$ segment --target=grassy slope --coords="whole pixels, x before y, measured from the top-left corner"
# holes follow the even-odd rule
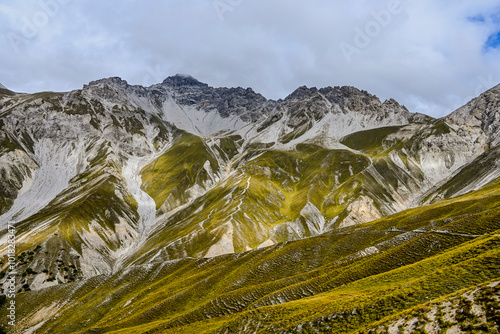
[[[205,161],[208,161],[212,170],[217,171],[219,167],[217,161],[202,140],[196,136],[185,133],[175,144],[160,157],[142,170],[143,188],[154,199],[158,209],[171,196],[176,200],[183,204],[187,201],[185,191],[195,184],[202,184],[208,180],[209,176],[204,168]]]
[[[87,332],[102,333],[166,333],[258,332],[269,333],[311,326],[326,332],[350,332],[376,322],[386,317],[448,294],[498,278],[500,274],[500,239],[497,234],[500,227],[500,192],[498,184],[494,183],[482,190],[456,199],[406,211],[375,222],[317,237],[281,244],[265,249],[210,259],[186,259],[147,266],[132,267],[111,277],[97,277],[79,284],[71,284],[18,295],[19,315],[24,321],[24,326],[33,326],[33,313],[49,307],[56,300],[66,300],[70,303],[58,312],[58,316],[41,327],[40,332],[75,333]],[[358,252],[374,245],[380,252],[361,257]]]
[[[446,333],[449,328],[458,329],[466,333],[497,333],[500,328],[500,281],[497,279],[474,287],[461,290],[459,292],[453,293],[393,315],[391,315],[361,330],[361,332],[376,333],[387,333],[388,330],[397,328],[401,331],[406,330],[410,332],[425,333],[433,330],[438,333]]]
[[[313,227],[300,213],[310,201],[324,217],[326,222],[339,226],[349,213],[349,205],[361,197],[371,198],[382,216],[397,211],[393,191],[404,185],[408,189],[418,189],[418,181],[422,173],[418,170],[405,171],[389,159],[386,152],[373,151],[374,147],[382,147],[381,143],[388,135],[397,131],[401,127],[388,127],[355,134],[347,137],[365,154],[358,154],[345,150],[331,150],[311,144],[299,144],[295,151],[283,151],[248,149],[244,156],[237,155],[237,139],[223,138],[218,145],[210,147],[199,138],[193,135],[186,134],[159,158],[142,171],[143,189],[154,198],[160,214],[166,209],[170,211],[184,204],[188,204],[167,219],[163,227],[144,245],[134,263],[143,263],[156,255],[158,260],[166,260],[188,256],[195,257],[203,256],[209,247],[220,241],[232,224],[234,230],[232,240],[236,252],[254,249],[267,240],[279,242],[313,236],[318,233],[315,229],[321,230],[320,226]],[[234,169],[225,182],[209,182],[209,176],[204,166],[207,162],[214,172],[220,171],[226,164]],[[191,202],[188,190],[200,186],[204,189],[200,197]],[[214,188],[204,187],[204,183],[213,184]],[[293,232],[288,226],[291,221],[294,225]]]
[[[382,144],[385,138],[391,134],[396,132],[403,127],[400,126],[393,126],[389,127],[385,127],[363,131],[358,132],[348,135],[340,140],[345,145],[353,149],[365,152],[366,153],[380,152],[383,148]]]
[[[303,207],[309,202],[313,204],[321,211],[326,213],[326,219],[332,219],[348,205],[338,200],[341,194],[348,198],[356,190],[354,185],[356,176],[368,167],[370,163],[369,158],[344,150],[330,150],[314,145],[299,144],[296,152],[268,151],[245,165],[245,171],[261,183],[270,182],[276,187],[280,189],[285,198],[283,202],[282,211],[283,221],[291,221],[298,218]]]
[[[361,185],[363,177],[359,175],[369,166],[369,158],[344,150],[330,150],[314,145],[298,145],[296,152],[267,151],[250,151],[247,156],[241,157],[233,164],[239,164],[235,173],[231,174],[228,179],[220,183],[170,217],[164,227],[148,240],[139,254],[156,254],[159,249],[165,249],[162,258],[167,259],[189,256],[198,257],[221,238],[221,226],[229,222],[235,222],[234,245],[237,252],[255,248],[270,237],[276,242],[314,235],[309,226],[302,222],[301,211],[308,202],[314,204],[329,220],[342,213],[353,199],[367,190]],[[183,204],[188,200],[185,196],[186,190],[196,184],[202,184],[206,178],[203,162],[207,161],[215,165],[214,159],[204,144],[193,136],[176,144],[161,157],[143,170],[144,189],[155,199],[158,207],[162,206],[164,202]],[[275,226],[298,220],[303,231],[301,235],[293,236],[282,229],[270,232]],[[384,192],[377,185],[372,192]],[[173,242],[182,237],[182,244]],[[223,152],[231,151],[226,147]]]

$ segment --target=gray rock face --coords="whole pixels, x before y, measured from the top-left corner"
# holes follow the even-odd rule
[[[255,92],[250,88],[214,88],[200,82],[192,77],[176,75],[168,78],[160,85],[153,86],[156,93],[161,96],[170,95],[181,105],[190,106],[209,112],[215,110],[224,118],[236,115],[245,121],[253,122],[260,117],[263,110],[269,111],[275,105],[274,101],[269,101],[261,95]]]
[[[119,78],[111,78],[94,81],[84,86],[84,92],[88,92],[88,96],[99,96],[108,102],[119,103],[123,100],[132,100],[136,105],[139,99],[147,105],[146,111],[152,106],[156,109],[168,108],[171,101],[180,107],[199,110],[209,114],[215,113],[224,119],[237,119],[244,123],[259,124],[259,132],[280,120],[289,122],[285,126],[295,127],[311,119],[315,123],[320,122],[327,114],[343,114],[350,118],[357,118],[354,125],[347,130],[349,131],[386,125],[405,125],[414,116],[392,99],[382,103],[377,97],[353,87],[330,87],[318,89],[314,88],[301,87],[291,94],[284,100],[276,101],[267,99],[250,88],[213,88],[189,76],[177,75],[165,79],[162,84],[158,84],[147,88],[139,86],[130,86],[126,81]],[[238,129],[233,126],[225,129],[227,133]],[[208,133],[220,132],[220,128],[214,130],[206,129]],[[347,133],[339,133],[340,136]]]
[[[334,131],[328,134],[331,136],[343,135],[360,130],[374,128],[386,125],[406,125],[412,117],[412,114],[405,108],[400,105],[394,100],[389,100],[382,103],[377,97],[366,92],[353,87],[330,87],[318,89],[314,87],[310,89],[304,86],[299,88],[291,94],[283,101],[279,103],[279,109],[287,111],[290,115],[290,120],[287,125],[293,127],[303,124],[312,118],[313,122],[318,122],[322,120],[328,115],[333,115],[332,122],[339,123],[340,126],[334,126]]]
[[[478,141],[486,141],[488,145],[495,146],[500,142],[500,85],[499,85],[489,90],[471,101],[464,106],[458,109],[448,116],[446,120],[454,124],[464,131],[467,131],[476,136]],[[486,138],[481,137],[486,135]]]

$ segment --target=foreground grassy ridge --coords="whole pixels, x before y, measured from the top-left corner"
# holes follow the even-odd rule
[[[484,243],[479,241],[466,244],[442,255],[430,258],[412,265],[357,281],[316,296],[277,306],[263,308],[239,315],[239,319],[232,319],[220,327],[220,332],[252,332],[252,329],[258,329],[263,332],[295,331],[299,328],[313,328],[332,333],[356,331],[363,324],[376,321],[385,316],[448,293],[484,282],[499,276],[498,272],[500,256],[498,248],[500,240],[496,237],[487,239]]]
[[[9,90],[5,88],[0,88],[0,98],[6,97],[10,97],[15,95],[15,93],[14,92]]]
[[[385,333],[398,329],[401,331],[405,330],[409,332],[426,333],[446,333],[448,329],[459,330],[468,333],[497,333],[500,329],[500,281],[495,280],[472,288],[465,289],[460,291],[417,306],[398,314],[387,317],[364,329],[360,332],[375,333]]]
[[[308,326],[334,333],[354,331],[388,316],[450,293],[500,277],[500,238],[495,235],[500,227],[499,196],[498,188],[492,184],[490,188],[450,201],[410,210],[357,228],[351,228],[317,237],[277,245],[266,249],[208,259],[186,259],[130,268],[111,277],[102,276],[89,280],[18,295],[21,326],[30,327],[37,324],[36,315],[46,314],[45,319],[50,319],[39,328],[39,333],[111,333],[159,333],[268,332],[295,331]],[[64,307],[51,311],[51,304],[56,301]],[[467,234],[478,231],[486,236],[478,238]],[[51,319],[51,312],[58,312],[58,317]]]

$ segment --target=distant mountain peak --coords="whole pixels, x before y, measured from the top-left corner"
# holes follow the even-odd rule
[[[122,79],[119,77],[108,77],[110,78],[105,78],[94,81],[89,82],[89,84],[88,85],[84,85],[84,88],[89,86],[93,86],[98,85],[103,83],[108,84],[115,84],[126,87],[130,85],[128,83],[127,81]]]
[[[168,77],[163,81],[163,84],[174,86],[193,86],[204,87],[208,87],[208,84],[200,82],[200,81],[193,77],[189,75],[180,74],[176,74],[176,75]]]
[[[293,92],[285,98],[285,100],[298,99],[303,99],[307,97],[310,97],[317,94],[318,93],[318,89],[316,87],[312,87],[310,88],[304,85],[299,87]]]

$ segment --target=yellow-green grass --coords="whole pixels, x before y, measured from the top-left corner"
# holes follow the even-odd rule
[[[492,185],[483,190],[449,201],[411,210],[375,222],[313,238],[281,244],[266,249],[204,260],[187,259],[153,265],[149,270],[146,266],[133,267],[112,277],[99,277],[77,286],[73,284],[19,295],[19,301],[38,300],[44,305],[55,300],[71,302],[59,313],[60,317],[41,328],[66,334],[94,330],[97,334],[129,329],[132,333],[181,331],[186,333],[226,331],[238,333],[246,323],[249,331],[262,322],[259,332],[265,333],[294,328],[302,323],[311,321],[314,326],[326,332],[343,332],[354,331],[386,317],[448,294],[499,277],[499,239],[497,235],[500,223],[498,205],[498,187]],[[383,252],[369,256],[355,258],[350,255],[371,246],[376,246]],[[479,238],[433,232],[438,230],[464,234],[472,232],[486,236]],[[421,232],[411,232],[408,239],[398,240],[405,232],[391,231],[390,227],[408,231],[419,228]],[[93,310],[83,319],[78,310]],[[21,307],[23,314],[29,319],[29,310]],[[354,309],[363,316],[352,315]],[[327,321],[322,317],[337,316]]]
[[[160,157],[142,170],[143,189],[154,199],[158,209],[165,202],[170,195],[182,200],[185,196],[185,191],[195,184],[203,184],[209,177],[208,172],[203,168],[206,161],[208,161],[213,171],[217,171],[219,167],[217,161],[201,138],[185,133],[180,138],[173,147],[168,150]]]

